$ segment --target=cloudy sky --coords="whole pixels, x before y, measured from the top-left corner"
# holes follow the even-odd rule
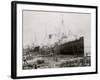
[[[35,43],[39,45],[44,44],[46,44],[46,34],[54,34],[60,31],[64,31],[67,35],[70,30],[70,34],[72,35],[76,35],[77,37],[84,36],[84,43],[85,47],[90,47],[91,45],[90,46],[91,40],[91,15],[89,14],[77,13],[73,13],[67,12],[65,13],[61,12],[63,13],[59,12],[52,12],[36,11],[28,11],[24,10],[23,13],[23,46],[31,45],[31,44],[35,42]],[[61,20],[62,22],[62,18],[63,18],[64,23],[62,26]],[[55,37],[52,41],[52,44],[55,40],[56,42],[56,38]]]

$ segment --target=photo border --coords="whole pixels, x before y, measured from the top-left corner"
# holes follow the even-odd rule
[[[17,1],[12,1],[11,4],[11,78],[15,79],[26,78],[31,78],[46,77],[60,76],[75,75],[81,75],[85,74],[83,75],[88,74],[97,74],[98,72],[98,56],[97,58],[98,55],[98,51],[97,53],[98,49],[98,7],[96,6],[80,5],[76,5],[68,4],[63,4],[51,3],[47,3],[35,2],[31,2]],[[45,75],[41,75],[33,76],[35,75],[31,76],[19,76],[21,77],[17,76],[17,4],[26,4],[30,5],[28,4],[35,5],[43,5],[47,6],[45,5],[53,6],[68,7],[72,7],[87,8],[94,8],[96,11],[96,26],[95,24],[96,28],[96,32],[95,30],[96,34],[96,39],[95,37],[96,41],[96,71],[94,72],[89,72],[77,73],[73,73],[65,74],[67,73],[63,74],[57,74]]]

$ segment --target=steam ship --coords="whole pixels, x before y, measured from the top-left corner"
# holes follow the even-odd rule
[[[64,28],[64,22],[63,17],[62,15],[61,24],[62,31],[58,30],[57,32],[51,33],[47,33],[47,31],[45,31],[45,35],[46,35],[44,38],[44,42],[42,44],[44,45],[41,45],[37,44],[32,47],[34,48],[23,50],[25,51],[23,55],[24,55],[23,58],[23,69],[29,69],[46,68],[61,67],[81,66],[87,65],[88,67],[88,63],[90,66],[90,59],[87,59],[87,64],[84,63],[84,36],[77,37],[76,35],[71,34],[71,30],[68,29],[68,34],[66,34],[66,32]],[[56,41],[53,41],[53,39],[55,36]],[[35,37],[35,41],[37,41],[36,39],[38,38]],[[37,42],[33,42],[35,43]],[[72,36],[74,37],[71,37]],[[45,41],[46,40],[48,41]],[[45,43],[47,44],[44,44]]]
[[[45,35],[44,40],[43,44],[44,42],[47,44],[43,45],[39,46],[40,45],[35,45],[34,50],[33,49],[30,51],[35,51],[41,53],[39,54],[44,54],[48,55],[51,54],[55,55],[55,54],[70,55],[74,55],[83,57],[84,55],[84,37],[83,36],[77,37],[77,36],[72,34],[71,32],[72,31],[68,29],[68,34],[66,34],[64,23],[63,16],[62,16],[61,20],[61,24],[62,32],[60,29],[57,31],[53,33],[47,33],[47,31],[45,31],[45,32],[46,37]],[[55,36],[56,41],[53,41],[53,39]],[[36,42],[36,38],[35,36],[35,40]],[[36,43],[35,41],[34,43]]]
[[[84,37],[82,36],[77,38],[77,36],[72,34],[71,35],[71,31],[70,29],[67,36],[64,26],[64,22],[63,17],[62,15],[61,25],[62,25],[63,32],[57,32],[60,34],[50,34],[48,35],[48,39],[49,43],[48,41],[49,44],[51,39],[52,41],[52,37],[55,36],[57,36],[55,37],[59,40],[53,44],[53,48],[52,53],[56,54],[69,55],[74,55],[82,57],[84,56]],[[73,38],[71,37],[70,39],[70,36],[73,36]]]

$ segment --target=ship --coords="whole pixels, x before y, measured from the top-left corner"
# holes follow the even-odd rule
[[[53,33],[48,33],[46,29],[45,30],[45,35],[43,43],[40,44],[42,45],[40,45],[36,43],[37,39],[38,36],[35,36],[35,38],[34,42],[33,47],[26,49],[23,55],[23,69],[29,69],[46,68],[53,68],[57,67],[55,68],[64,67],[70,67],[83,66],[87,65],[85,66],[91,65],[90,62],[90,57],[86,59],[84,57],[84,36],[79,36],[73,35],[70,29],[68,29],[68,34],[66,34],[64,23],[63,16],[63,14],[61,20],[61,25],[62,31],[60,31],[60,29],[56,29],[59,31],[57,31]],[[84,59],[87,60],[88,63],[86,64],[84,63]],[[53,40],[54,36],[56,40],[54,42]]]
[[[63,32],[57,32],[60,34],[49,34],[48,37],[49,41],[48,39],[49,42],[47,43],[50,43],[50,39],[51,40],[53,36],[58,36],[55,38],[59,38],[57,39],[59,40],[52,45],[53,46],[53,50],[51,50],[51,53],[57,54],[58,56],[58,54],[63,55],[71,55],[80,57],[84,57],[84,36],[81,36],[77,38],[77,36],[72,34],[71,35],[71,30],[67,30],[69,31],[67,36],[64,26],[65,28],[64,24],[63,15],[62,16],[61,23],[63,30]],[[75,38],[73,39],[71,38],[70,40],[70,36],[73,36]]]
[[[57,54],[62,55],[74,55],[83,57],[84,55],[84,36],[77,37],[77,36],[72,34],[71,29],[70,31],[68,27],[68,33],[67,35],[65,29],[66,25],[65,27],[64,24],[63,15],[60,16],[62,16],[61,19],[61,28],[57,31],[53,33],[48,33],[46,29],[45,30],[45,35],[43,43],[42,42],[43,45],[39,45],[37,44],[33,46],[36,46],[32,49],[29,50],[32,52],[38,52],[40,54],[45,55],[43,54],[48,55],[59,55]],[[57,40],[56,41],[52,43],[53,39],[52,41],[53,37],[55,37]],[[37,41],[36,38],[36,36],[34,41]],[[62,27],[62,31],[60,30]],[[44,45],[44,41],[46,44]],[[71,37],[72,35],[73,37],[74,38]],[[37,42],[33,42],[35,43]]]

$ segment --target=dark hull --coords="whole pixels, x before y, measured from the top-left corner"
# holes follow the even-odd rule
[[[59,45],[55,52],[60,54],[67,55],[73,55],[80,56],[84,56],[84,38],[83,37],[79,37],[81,38],[73,41],[72,41]]]

